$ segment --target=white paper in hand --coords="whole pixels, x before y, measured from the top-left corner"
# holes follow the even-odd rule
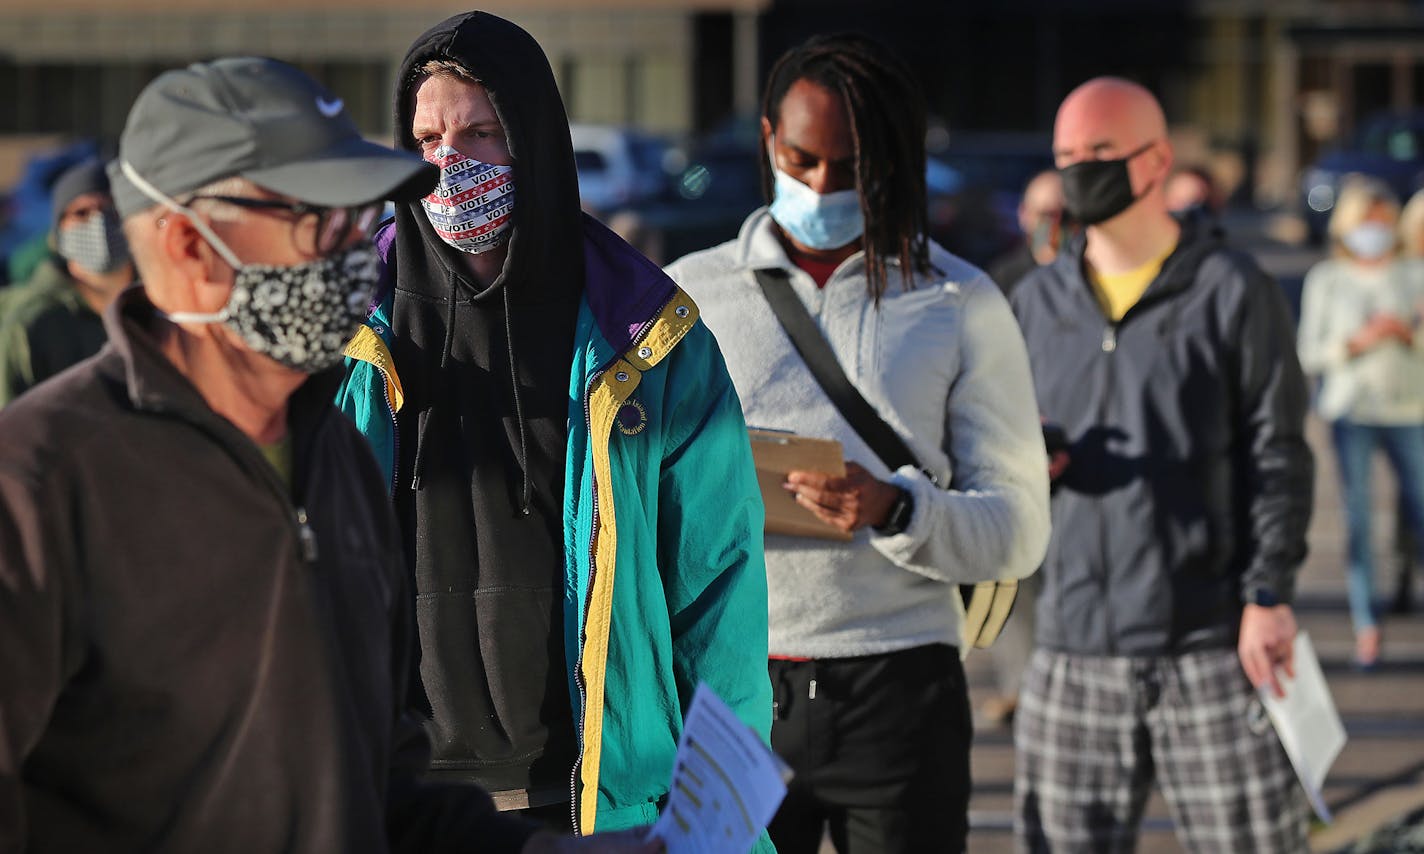
[[[1321,794],[1328,770],[1346,742],[1346,734],[1316,655],[1307,634],[1301,630],[1294,640],[1294,678],[1289,678],[1279,671],[1277,675],[1286,696],[1278,699],[1268,685],[1260,688],[1259,693],[1282,744],[1318,816],[1327,823],[1333,820]]]
[[[750,728],[743,724],[710,688],[701,683],[695,692],[680,739],[668,802],[649,834],[663,840],[668,854],[745,854],[750,851],[784,798],[791,771]]]

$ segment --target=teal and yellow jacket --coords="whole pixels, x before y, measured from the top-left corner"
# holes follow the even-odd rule
[[[569,686],[579,738],[579,758],[571,774],[577,828],[584,833],[650,824],[667,792],[684,713],[699,682],[705,682],[765,740],[770,728],[771,698],[767,672],[767,598],[762,536],[763,510],[740,405],[716,341],[699,318],[697,307],[661,270],[591,219],[584,232],[585,288],[578,315],[570,378],[563,522],[565,564],[564,619]],[[400,442],[395,415],[405,403],[398,367],[391,358],[390,293],[386,294],[347,349],[347,375],[336,402],[368,437],[390,483]]]

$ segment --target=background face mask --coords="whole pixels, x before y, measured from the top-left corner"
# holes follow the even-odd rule
[[[1389,254],[1395,246],[1395,232],[1389,225],[1378,222],[1365,222],[1344,234],[1341,239],[1346,249],[1355,257],[1364,260],[1378,260]]]
[[[508,238],[514,200],[513,167],[488,164],[469,158],[448,146],[440,146],[433,153],[433,161],[441,170],[439,180],[434,190],[421,203],[436,232],[447,243],[462,251],[472,254],[479,254],[502,246]]]
[[[828,250],[843,247],[858,239],[864,233],[864,221],[858,191],[854,188],[821,195],[808,186],[777,168],[773,156],[771,163],[774,176],[774,189],[770,215],[797,242],[816,250]]]
[[[93,273],[102,275],[116,271],[125,265],[130,259],[129,249],[121,228],[121,222],[116,211],[103,208],[83,221],[60,231],[57,237],[57,251],[60,256]]]

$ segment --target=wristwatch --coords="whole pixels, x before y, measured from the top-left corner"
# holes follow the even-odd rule
[[[1257,587],[1252,591],[1248,604],[1254,604],[1261,607],[1274,607],[1280,604],[1278,597],[1271,590],[1261,587]]]
[[[914,502],[912,494],[904,488],[899,488],[897,498],[889,510],[883,524],[871,527],[876,533],[883,536],[893,536],[901,533],[907,529],[911,521],[914,509]]]

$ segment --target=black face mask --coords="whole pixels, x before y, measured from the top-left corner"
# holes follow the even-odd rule
[[[1150,190],[1150,186],[1140,195],[1133,194],[1128,167],[1129,161],[1148,150],[1155,142],[1149,142],[1122,158],[1111,160],[1090,160],[1072,164],[1058,170],[1062,180],[1065,206],[1076,221],[1084,225],[1096,225],[1122,213]]]

